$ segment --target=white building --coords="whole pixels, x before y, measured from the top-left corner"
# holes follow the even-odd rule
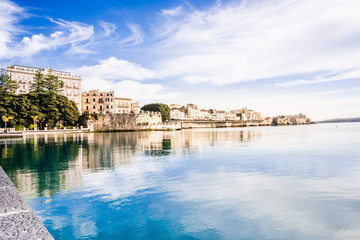
[[[81,112],[81,82],[82,80],[80,76],[74,76],[69,72],[53,70],[48,67],[44,69],[40,68],[33,67],[29,67],[18,65],[14,65],[7,68],[7,73],[11,79],[16,81],[19,87],[16,92],[16,94],[22,94],[29,93],[31,89],[31,85],[34,81],[34,78],[37,72],[41,72],[44,76],[49,75],[54,75],[58,77],[58,79],[64,83],[64,86],[60,94],[64,95],[70,100],[75,102],[80,112]]]

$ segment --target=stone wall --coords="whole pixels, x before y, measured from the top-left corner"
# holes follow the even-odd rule
[[[153,126],[162,126],[161,114],[156,112],[143,112],[139,113],[117,114],[108,114],[100,115],[99,120],[89,120],[87,123],[88,128],[92,131],[116,131],[137,130],[152,129]]]

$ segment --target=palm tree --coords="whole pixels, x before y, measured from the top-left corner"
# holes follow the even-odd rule
[[[5,115],[1,117],[3,118],[2,119],[5,124],[5,130],[7,127],[7,123],[8,121],[13,119],[13,117],[9,116],[10,117],[6,117]]]
[[[34,130],[36,126],[36,122],[38,121],[38,117],[36,114],[35,116],[31,116],[32,119],[34,123]]]

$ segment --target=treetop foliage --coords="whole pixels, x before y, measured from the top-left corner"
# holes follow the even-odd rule
[[[170,119],[170,108],[167,104],[159,103],[153,103],[145,105],[140,109],[146,111],[160,112],[162,116],[162,120],[163,122]]]
[[[80,115],[75,102],[60,94],[63,86],[63,82],[59,80],[57,76],[52,75],[48,75],[44,77],[41,73],[37,73],[31,86],[31,91],[26,94],[20,94],[16,95],[15,92],[18,86],[15,81],[10,78],[6,73],[5,70],[1,70],[0,81],[0,116],[11,116],[14,118],[8,121],[9,125],[20,125],[28,126],[37,122],[41,127],[61,125],[73,125],[77,123]],[[2,122],[0,125],[4,125]]]

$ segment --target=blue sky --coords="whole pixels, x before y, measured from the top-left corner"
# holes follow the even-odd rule
[[[195,1],[168,0],[142,1],[128,0],[114,1],[16,1],[0,0],[0,67],[17,64],[71,71],[75,75],[81,75],[83,79],[83,90],[95,89],[114,90],[120,97],[130,97],[142,104],[152,102],[177,103],[181,104],[196,103],[203,108],[216,108],[226,110],[247,107],[268,115],[305,113],[314,120],[339,117],[360,117],[360,2],[356,0],[313,0]]]

